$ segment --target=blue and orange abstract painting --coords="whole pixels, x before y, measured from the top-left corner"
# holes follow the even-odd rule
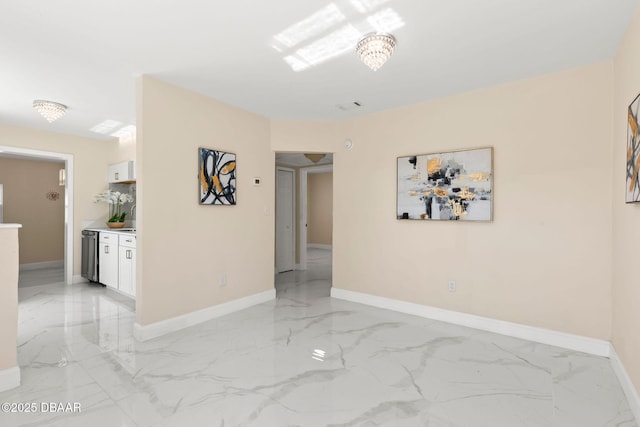
[[[236,154],[203,148],[199,148],[199,170],[200,192],[200,204],[215,205],[236,205]]]

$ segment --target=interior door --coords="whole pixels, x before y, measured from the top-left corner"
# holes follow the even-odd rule
[[[294,171],[287,169],[277,168],[276,189],[276,246],[275,250],[276,254],[276,273],[293,270],[295,265],[295,250],[294,221],[295,217],[294,194]]]

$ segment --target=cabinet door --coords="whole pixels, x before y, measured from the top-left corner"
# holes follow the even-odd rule
[[[128,247],[119,246],[119,290],[124,293],[131,295],[135,295],[135,249]]]
[[[113,288],[118,288],[118,244],[100,242],[99,245],[99,279],[100,283]]]
[[[131,182],[135,181],[135,161],[126,161],[115,164],[109,165],[108,170],[108,181],[111,183],[127,182]]]
[[[109,165],[108,170],[109,179],[108,179],[110,183],[115,183],[130,180],[129,173],[128,162],[122,162],[115,164]]]
[[[131,290],[130,294],[135,297],[136,295],[136,249],[134,248],[130,248],[131,254],[130,262],[131,268]]]

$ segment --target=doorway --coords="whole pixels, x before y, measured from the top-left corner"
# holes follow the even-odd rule
[[[303,153],[276,153],[276,190],[275,194],[276,200],[275,220],[276,224],[275,285],[277,298],[291,298],[298,302],[308,300],[308,298],[329,297],[332,285],[333,191],[332,171],[333,167],[333,154],[307,155]],[[294,266],[292,270],[290,246],[283,247],[281,242],[286,239],[286,245],[292,245],[294,249]],[[293,211],[293,233],[287,232],[285,223],[291,226],[291,215]],[[288,261],[286,269],[282,267],[285,254]],[[293,189],[293,198],[287,193]],[[293,177],[293,184],[288,183]],[[295,238],[292,244],[291,235]],[[293,201],[293,208],[289,202]]]
[[[333,170],[333,153],[321,154],[321,160],[312,161],[305,153],[276,153],[276,259],[286,256],[279,253],[279,235],[278,225],[281,221],[288,221],[288,218],[279,218],[279,211],[285,208],[279,207],[278,195],[285,189],[278,189],[278,170],[293,171],[293,187],[294,195],[293,199],[294,231],[295,238],[294,245],[294,263],[296,270],[306,270],[308,261],[309,235],[309,214],[308,201],[310,196],[309,191],[309,176],[313,174],[328,174],[332,176]],[[324,232],[329,234],[327,245],[319,245],[331,251],[331,245],[333,222],[333,210],[329,209],[321,214],[327,216],[328,230]],[[328,192],[329,202],[332,206],[333,195],[333,187],[332,180],[329,180],[327,192]],[[292,212],[287,203],[286,214]],[[276,261],[276,273],[279,273],[278,262]],[[315,210],[311,215],[313,220],[313,214],[318,215]],[[310,242],[313,244],[321,242]]]
[[[64,175],[64,247],[63,254],[64,252],[64,282],[68,285],[73,284],[73,255],[74,251],[73,242],[73,231],[74,227],[73,212],[73,155],[6,146],[0,146],[0,156],[10,158],[55,162],[60,162],[64,172],[60,176]]]
[[[333,174],[333,164],[326,164],[328,165],[312,166],[300,169],[300,212],[299,219],[300,223],[299,230],[300,228],[299,246],[300,250],[299,257],[299,268],[306,271],[309,258],[308,254],[310,247],[319,248],[331,248],[332,244],[331,236],[328,237],[329,241],[323,240],[315,242],[319,233],[315,232],[313,241],[310,241],[310,221],[314,216],[314,212],[311,212],[309,202],[317,195],[318,189],[310,190],[309,181],[310,175],[323,174]],[[321,214],[327,216],[325,223],[328,223],[322,228],[328,228],[330,233],[332,233],[332,208],[331,211]],[[311,225],[312,228],[317,227],[315,220]],[[332,197],[332,188],[328,188],[331,192],[329,196]],[[329,185],[332,187],[332,181]]]

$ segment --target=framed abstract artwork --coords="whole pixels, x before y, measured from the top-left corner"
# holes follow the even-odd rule
[[[493,147],[481,148],[402,157],[397,158],[397,219],[432,220],[488,221],[493,219]]]
[[[640,152],[639,129],[638,115],[640,103],[640,96],[639,94],[628,107],[627,145],[626,164],[626,195],[625,200],[627,203],[640,202],[640,178],[639,174],[640,166]]]
[[[205,205],[236,205],[236,155],[233,153],[203,148],[199,148],[199,186],[200,190],[199,203]]]

